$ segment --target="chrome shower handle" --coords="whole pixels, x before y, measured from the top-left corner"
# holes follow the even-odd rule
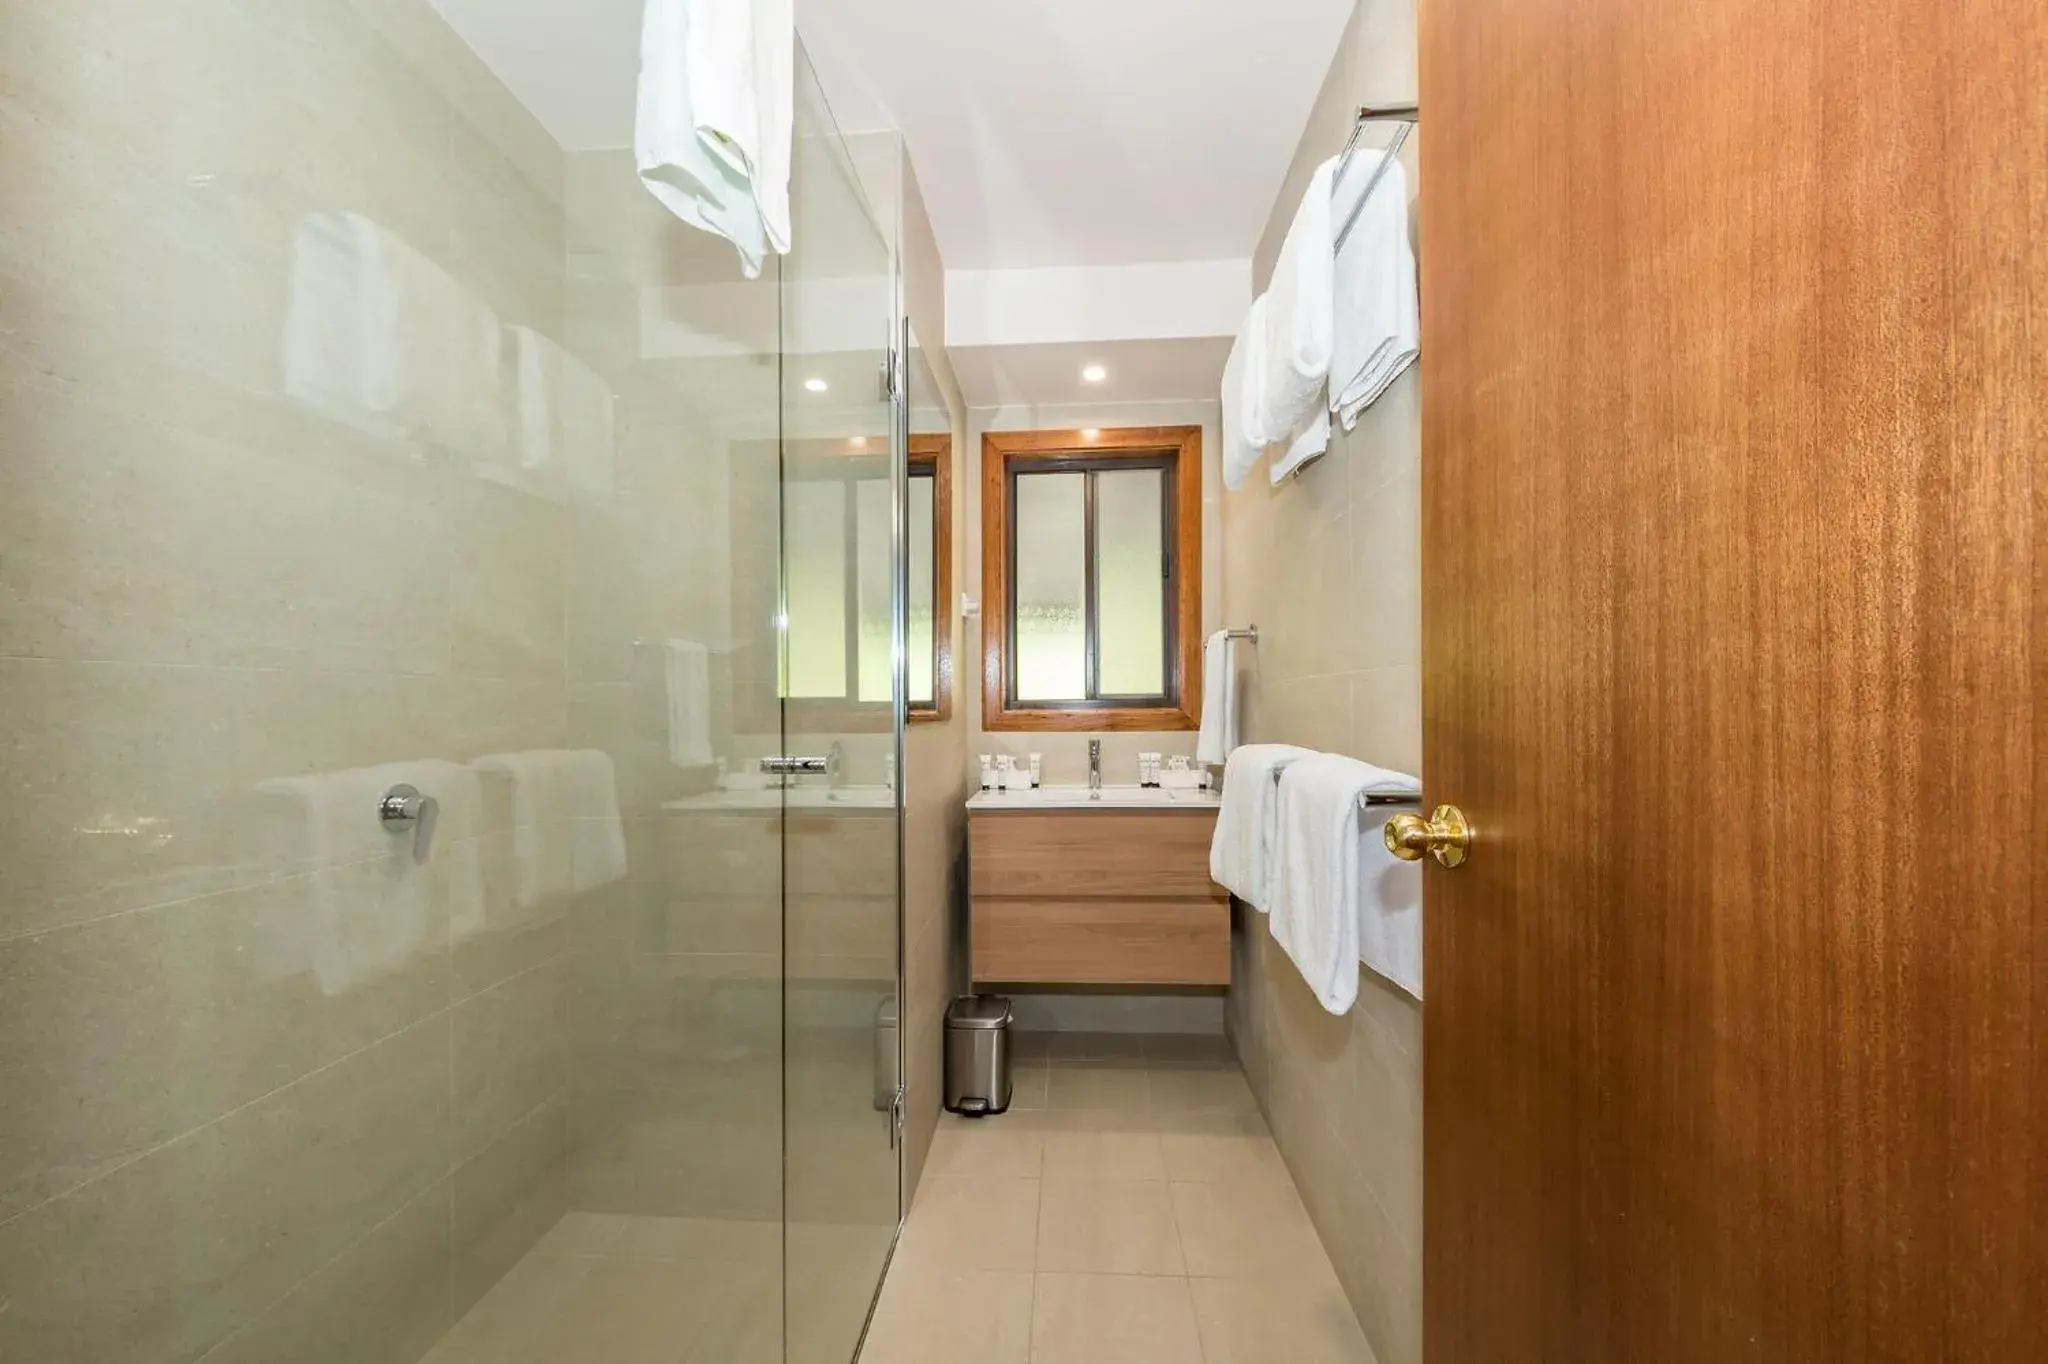
[[[402,783],[391,787],[378,803],[378,814],[383,827],[392,834],[413,831],[413,860],[417,863],[426,863],[441,807],[435,798],[423,795],[413,785]]]

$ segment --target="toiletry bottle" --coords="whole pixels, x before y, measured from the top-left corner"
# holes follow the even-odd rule
[[[992,755],[982,753],[979,757],[980,769],[980,788],[984,791],[989,791],[995,788],[995,774]]]
[[[1034,752],[1028,755],[1029,785],[1031,789],[1037,789],[1041,786],[1042,768],[1042,754]]]

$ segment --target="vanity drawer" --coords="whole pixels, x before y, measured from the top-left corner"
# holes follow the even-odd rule
[[[1035,812],[977,812],[971,820],[972,888],[977,899],[985,895],[1043,898],[1126,897],[1197,899],[1226,897],[1209,877],[1209,849],[1216,817],[1214,811],[1175,812],[1084,810]]]
[[[975,897],[972,930],[973,977],[980,982],[1129,985],[1225,985],[1230,980],[1230,923],[1227,899],[1150,899],[1142,900],[991,898]]]

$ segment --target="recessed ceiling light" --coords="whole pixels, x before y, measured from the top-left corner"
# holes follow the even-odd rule
[[[822,393],[828,391],[829,385],[823,378],[813,377],[804,380],[804,388],[813,393]]]
[[[855,449],[865,449],[867,445],[867,438],[864,436],[855,436],[850,439],[849,445]]]
[[[1104,381],[1108,375],[1106,369],[1102,364],[1092,363],[1083,367],[1081,374],[1083,381],[1091,383],[1099,383]]]
[[[1100,434],[1099,428],[1083,428],[1080,434],[1086,439],[1092,440],[1097,438]]]

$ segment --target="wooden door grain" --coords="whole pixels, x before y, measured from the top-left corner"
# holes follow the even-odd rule
[[[1600,0],[1424,0],[1421,33],[1426,787],[1473,818],[1480,840],[1465,868],[1427,873],[1425,1337],[1431,1364],[1783,1361],[2015,1361],[2048,1358],[2048,436],[2048,7],[2035,0],[1821,0],[1650,5]]]

